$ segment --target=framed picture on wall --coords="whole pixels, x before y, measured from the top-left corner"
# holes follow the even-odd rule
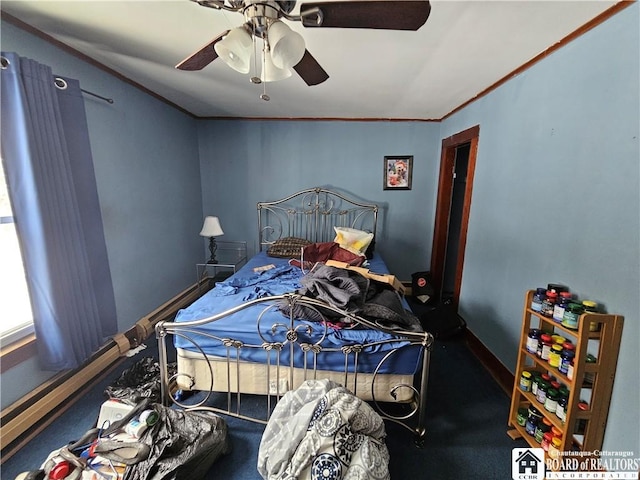
[[[412,185],[413,156],[385,156],[384,159],[383,182],[383,190],[410,190]]]

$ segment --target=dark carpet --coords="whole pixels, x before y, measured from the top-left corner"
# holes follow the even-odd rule
[[[511,450],[527,446],[523,440],[513,441],[506,435],[509,406],[509,399],[468,349],[461,335],[445,340],[437,340],[433,350],[428,394],[427,437],[424,448],[416,448],[412,433],[393,423],[387,423],[387,444],[390,454],[390,471],[392,479],[463,479],[470,478],[507,480],[511,478]],[[21,472],[38,468],[50,452],[76,439],[95,425],[101,405],[106,399],[104,391],[126,369],[142,358],[158,354],[154,344],[147,349],[128,359],[110,376],[101,382],[27,445],[1,465],[1,479],[12,480]],[[231,453],[220,458],[210,470],[207,479],[261,479],[256,469],[258,448],[264,426],[227,417],[232,448]]]

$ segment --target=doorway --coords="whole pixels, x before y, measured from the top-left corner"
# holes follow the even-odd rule
[[[441,301],[458,306],[464,262],[464,257],[475,167],[479,134],[479,125],[442,140],[441,158],[431,263],[431,272],[432,282]]]

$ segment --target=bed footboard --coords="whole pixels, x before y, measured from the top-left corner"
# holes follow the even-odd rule
[[[340,310],[319,300],[293,293],[252,300],[222,313],[200,320],[181,322],[159,322],[156,327],[160,358],[162,399],[165,404],[173,403],[183,408],[204,410],[265,424],[279,399],[289,390],[295,389],[306,380],[328,378],[340,383],[371,404],[383,419],[399,424],[414,434],[416,443],[421,447],[426,435],[426,396],[429,378],[430,354],[434,337],[428,332],[399,331]],[[335,328],[328,322],[321,322],[320,333],[312,336],[310,322],[297,319],[293,313],[300,307],[311,309],[322,315],[332,312],[349,322],[349,333],[372,332],[387,334],[372,341],[363,333],[361,341],[336,343],[333,339]],[[257,342],[249,343],[230,333],[220,334],[210,328],[213,323],[233,321],[233,315],[248,309],[256,310]],[[170,373],[170,358],[177,354],[178,373]],[[177,392],[198,391],[186,400],[179,399]],[[273,310],[279,310],[278,321],[273,321]],[[332,368],[325,367],[327,358],[331,358]],[[177,352],[174,346],[177,338],[179,342]]]

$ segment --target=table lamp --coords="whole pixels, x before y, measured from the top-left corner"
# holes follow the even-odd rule
[[[219,262],[215,257],[215,252],[217,248],[215,237],[223,235],[224,233],[221,227],[218,217],[212,216],[207,216],[204,221],[204,223],[200,235],[204,237],[209,237],[209,248],[211,256],[207,263],[210,264],[216,264]]]

